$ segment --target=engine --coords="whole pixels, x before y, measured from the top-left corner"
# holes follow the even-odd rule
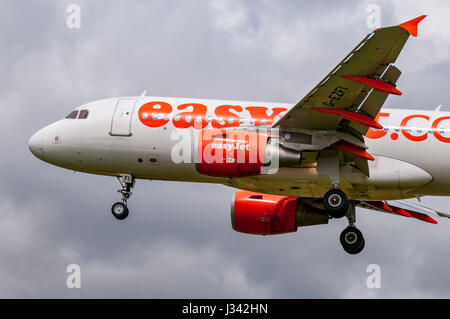
[[[241,190],[235,193],[231,208],[231,222],[234,230],[243,233],[259,235],[272,235],[292,232],[296,232],[298,227],[322,224],[327,224],[329,218],[326,213],[318,209],[303,203],[299,198],[292,196],[271,195]]]
[[[301,153],[297,151],[284,147],[278,143],[278,138],[270,135],[251,131],[211,130],[203,130],[198,138],[197,157],[197,162],[196,167],[198,172],[204,175],[216,177],[243,177],[255,175],[264,174],[263,168],[273,168],[293,166],[300,163]]]

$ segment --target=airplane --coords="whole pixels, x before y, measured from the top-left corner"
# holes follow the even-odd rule
[[[379,28],[369,34],[297,104],[159,97],[137,96],[102,99],[79,106],[66,117],[39,130],[29,139],[28,148],[37,158],[54,165],[75,171],[118,177],[122,199],[112,205],[111,212],[120,221],[129,215],[127,204],[137,179],[217,183],[236,188],[231,205],[231,225],[236,232],[259,235],[272,235],[296,232],[299,227],[327,224],[330,219],[346,217],[349,225],[340,234],[340,242],[347,254],[358,254],[364,249],[365,239],[356,225],[356,207],[437,223],[433,216],[450,218],[449,215],[405,199],[419,199],[424,196],[450,196],[450,172],[442,158],[450,158],[450,113],[437,110],[381,109],[389,94],[402,95],[396,84],[401,72],[394,64],[409,37],[418,35],[418,23],[427,16],[423,15],[396,26]]]

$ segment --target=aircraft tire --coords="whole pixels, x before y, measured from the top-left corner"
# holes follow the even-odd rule
[[[128,208],[124,203],[120,202],[115,202],[117,203],[114,203],[111,209],[111,211],[114,217],[119,220],[123,220],[128,217],[129,212]]]
[[[345,229],[342,232],[340,236],[340,241],[343,248],[347,253],[352,254],[357,254],[361,252],[364,248],[365,246],[365,240],[361,232],[357,228],[353,226],[350,226]]]
[[[327,212],[331,217],[336,218],[341,218],[345,216],[348,210],[349,204],[347,197],[344,192],[338,189],[333,189],[328,191],[325,195],[323,200],[324,206]]]

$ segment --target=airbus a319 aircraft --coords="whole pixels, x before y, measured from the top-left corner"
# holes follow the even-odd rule
[[[450,196],[450,171],[442,158],[450,158],[450,112],[397,109],[381,109],[389,94],[401,95],[395,84],[402,72],[393,65],[410,35],[417,36],[418,24],[425,16],[421,16],[396,26],[380,28],[369,34],[297,104],[191,99],[139,96],[104,99],[79,106],[65,118],[43,128],[29,139],[29,148],[36,157],[51,164],[71,170],[118,177],[122,199],[112,206],[112,214],[121,221],[128,216],[127,202],[137,179],[165,180],[216,183],[238,188],[231,203],[231,222],[234,230],[249,234],[270,235],[294,232],[300,227],[329,223],[329,219],[347,217],[350,225],[341,233],[340,241],[346,253],[357,254],[363,250],[365,243],[362,233],[356,228],[355,208],[359,207],[435,223],[433,215],[450,218],[447,214],[404,200],[428,195]]]

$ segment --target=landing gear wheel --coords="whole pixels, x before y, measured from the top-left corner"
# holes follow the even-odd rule
[[[365,244],[365,241],[363,236],[361,232],[356,227],[352,226],[348,226],[347,228],[343,230],[340,236],[340,241],[345,251],[350,254],[357,254],[361,252],[364,248]]]
[[[340,218],[345,216],[349,207],[349,202],[345,193],[338,189],[332,189],[326,193],[323,200],[324,206],[329,215],[334,218]]]
[[[118,219],[119,220],[123,220],[128,216],[129,212],[129,211],[126,205],[122,202],[118,202],[114,203],[111,210],[114,217]]]

